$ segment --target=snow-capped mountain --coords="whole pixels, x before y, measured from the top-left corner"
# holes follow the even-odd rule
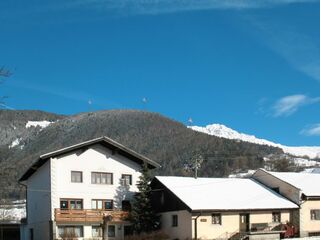
[[[188,127],[196,131],[201,132],[223,138],[232,139],[249,142],[257,144],[266,145],[282,148],[285,153],[300,157],[307,156],[312,159],[316,158],[320,158],[320,146],[287,146],[277,143],[272,142],[267,140],[258,138],[253,135],[243,134],[245,133],[240,133],[224,125],[220,124],[212,124],[205,127],[193,126]]]

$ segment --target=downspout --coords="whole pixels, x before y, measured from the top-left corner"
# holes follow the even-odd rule
[[[24,187],[25,187],[26,197],[26,219],[29,219],[27,218],[28,210],[27,212],[28,208],[27,210],[28,206],[27,202],[28,196],[27,185],[22,183],[23,182],[18,181],[18,184]]]
[[[26,225],[28,222],[28,207],[27,200],[28,196],[27,185],[22,183],[19,181],[18,180],[18,184],[24,187],[25,188],[26,196],[26,204],[25,202],[26,210]],[[20,219],[20,230],[19,228],[20,232],[20,238],[22,234],[23,236],[24,240],[25,238],[25,234],[26,230],[25,227],[26,226],[22,227],[21,228],[22,224]],[[23,234],[22,232],[23,230]]]
[[[194,239],[197,240],[198,240],[197,235],[197,220],[201,215],[201,211],[198,216],[195,218],[194,219],[194,227],[195,235]]]

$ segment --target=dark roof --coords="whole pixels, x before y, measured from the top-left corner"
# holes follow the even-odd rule
[[[128,148],[109,138],[104,136],[104,137],[97,138],[74,145],[41,155],[37,161],[25,172],[19,180],[20,182],[26,180],[34,173],[44,164],[52,157],[56,157],[60,155],[68,153],[72,151],[91,146],[95,144],[101,144],[106,147],[126,157],[139,164],[147,163],[149,168],[156,168],[161,166],[154,161]]]

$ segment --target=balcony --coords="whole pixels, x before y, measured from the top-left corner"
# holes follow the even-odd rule
[[[115,210],[108,210],[110,211],[103,210],[81,209],[82,210],[74,209],[71,210],[67,209],[55,209],[55,221],[58,223],[103,223],[103,219],[106,218],[111,222],[125,222],[129,215],[129,211]]]

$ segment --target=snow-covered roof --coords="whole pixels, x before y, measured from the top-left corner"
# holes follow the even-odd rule
[[[283,181],[288,183],[301,190],[304,195],[309,196],[320,196],[320,174],[311,173],[307,173],[301,172],[302,173],[288,172],[267,172],[269,173]]]
[[[156,178],[167,188],[189,207],[192,210],[246,210],[253,209],[251,210],[268,209],[287,209],[298,208],[298,206],[285,198],[252,179],[220,178],[197,178],[197,179],[189,177],[167,177],[157,176]]]

